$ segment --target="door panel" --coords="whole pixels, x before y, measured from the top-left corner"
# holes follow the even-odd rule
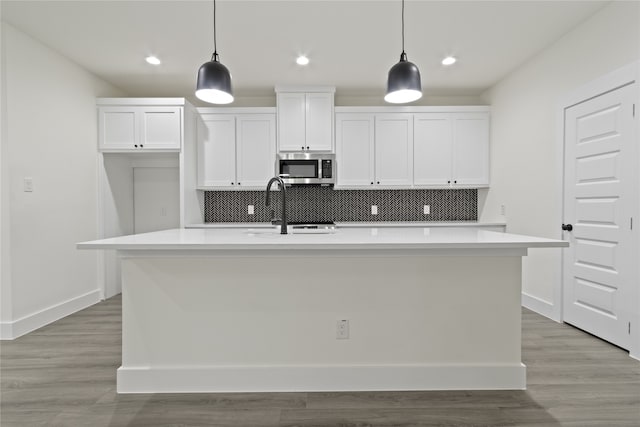
[[[237,134],[237,145],[236,149],[237,163],[237,185],[241,187],[264,187],[270,178],[276,174],[275,137],[275,115],[259,114],[255,115],[239,115],[236,120]]]
[[[629,85],[588,100],[565,110],[565,198],[564,202],[565,222],[573,224],[573,231],[565,233],[565,238],[570,240],[572,246],[564,251],[563,305],[565,321],[624,348],[629,348],[630,340],[628,329],[630,318],[630,298],[632,294],[634,261],[632,235],[630,224],[633,199],[633,140],[634,136],[632,108],[634,86]]]
[[[134,217],[134,234],[177,228],[180,226],[179,214],[180,210],[179,189],[179,172],[177,167],[137,167],[133,169]]]
[[[198,153],[198,186],[213,187],[231,187],[236,185],[236,140],[235,117],[230,115],[206,115],[197,123]]]
[[[414,119],[414,184],[420,186],[448,186],[452,180],[452,120],[450,114],[440,114],[426,113],[424,114],[415,114]]]
[[[387,186],[399,186],[408,187],[412,185],[413,177],[413,116],[409,114],[387,114],[375,116],[375,169],[376,185]]]
[[[336,139],[337,169],[336,186],[350,187],[348,186],[370,187],[374,180],[374,116],[370,114],[336,114]]]

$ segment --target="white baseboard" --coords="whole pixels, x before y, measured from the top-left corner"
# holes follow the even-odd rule
[[[90,306],[100,301],[100,290],[98,289],[51,306],[45,309],[10,322],[4,322],[0,323],[0,340],[12,340],[53,322]]]
[[[515,364],[469,365],[386,365],[382,366],[364,365],[301,366],[195,367],[174,368],[152,367],[119,367],[117,374],[117,393],[183,393],[206,392],[317,392],[340,391],[428,390],[526,390],[526,366],[520,363]]]
[[[524,307],[557,322],[561,322],[560,315],[554,304],[523,292],[521,302]]]

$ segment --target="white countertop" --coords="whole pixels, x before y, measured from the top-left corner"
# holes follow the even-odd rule
[[[337,229],[333,234],[292,234],[282,235],[274,228],[261,228],[175,229],[78,243],[77,248],[82,249],[151,250],[285,250],[357,250],[472,249],[513,249],[567,247],[569,242],[557,240],[483,230],[479,228],[443,227],[358,227]]]
[[[476,221],[450,222],[439,222],[433,221],[429,222],[425,221],[424,222],[404,221],[400,222],[396,221],[380,221],[378,222],[337,222],[335,223],[338,228],[353,227],[364,227],[368,228],[375,227],[505,227],[506,223],[502,222],[488,223],[483,223]],[[252,222],[248,223],[228,222],[217,222],[213,223],[206,223],[188,224],[185,228],[264,228],[273,226],[268,222]]]

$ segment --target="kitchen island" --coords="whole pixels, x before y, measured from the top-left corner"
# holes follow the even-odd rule
[[[521,360],[521,259],[530,248],[567,247],[568,242],[468,228],[362,228],[337,229],[333,234],[278,234],[275,229],[178,229],[79,243],[80,249],[116,249],[122,261],[123,305],[122,366],[118,369],[117,386],[119,393],[190,392],[394,390],[519,389],[526,388],[526,369]]]

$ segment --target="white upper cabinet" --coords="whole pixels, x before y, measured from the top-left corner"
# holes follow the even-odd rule
[[[487,107],[413,107],[338,107],[336,115],[336,151],[337,175],[336,188],[366,187],[373,188],[478,188],[489,186],[489,112]]]
[[[241,187],[265,187],[269,179],[275,175],[275,149],[276,127],[274,115],[258,114],[254,115],[239,115],[236,119],[236,145],[237,185]]]
[[[371,114],[336,114],[336,156],[337,168],[336,187],[370,186],[374,185],[375,150],[374,139],[374,131],[375,117]]]
[[[450,114],[427,113],[414,115],[414,185],[419,186],[447,186],[451,184],[452,170],[452,126]]]
[[[394,113],[381,115],[361,113],[337,113],[336,118],[336,136],[337,188],[365,187],[369,188],[384,187],[382,188],[395,187],[410,188],[412,184],[412,166],[413,118],[411,114]]]
[[[415,114],[414,152],[414,185],[420,187],[476,188],[489,186],[489,113],[480,112],[478,113],[449,113],[441,114],[433,113]]]
[[[105,152],[158,151],[180,151],[183,137],[183,107],[173,105],[161,106],[151,99],[147,101],[155,105],[131,105],[131,103],[145,103],[144,99],[110,99],[98,100],[99,150]],[[121,101],[124,105],[114,105]],[[102,100],[105,104],[101,105]]]
[[[276,130],[274,114],[202,114],[198,120],[197,133],[197,173],[198,188],[205,189],[253,189],[262,188],[275,173],[275,144]]]
[[[333,151],[333,128],[334,106],[334,93],[308,93],[306,96],[306,127],[305,132],[306,146],[306,150],[315,151]]]
[[[279,93],[277,97],[278,137],[279,151],[302,151],[306,149],[306,94],[302,93]]]
[[[454,113],[453,118],[453,171],[452,175],[454,187],[489,187],[489,113]]]
[[[375,116],[375,185],[388,186],[411,187],[413,178],[413,114],[384,114]]]
[[[318,88],[314,91],[302,88],[284,88],[276,87],[277,94],[278,150],[282,152],[303,151],[333,152],[334,88]]]
[[[141,118],[141,138],[140,140],[141,148],[162,150],[180,149],[182,132],[182,107],[145,107],[140,110]]]
[[[197,120],[197,135],[198,187],[231,187],[236,185],[236,141],[235,116],[222,114],[218,115],[203,115],[202,120]]]

